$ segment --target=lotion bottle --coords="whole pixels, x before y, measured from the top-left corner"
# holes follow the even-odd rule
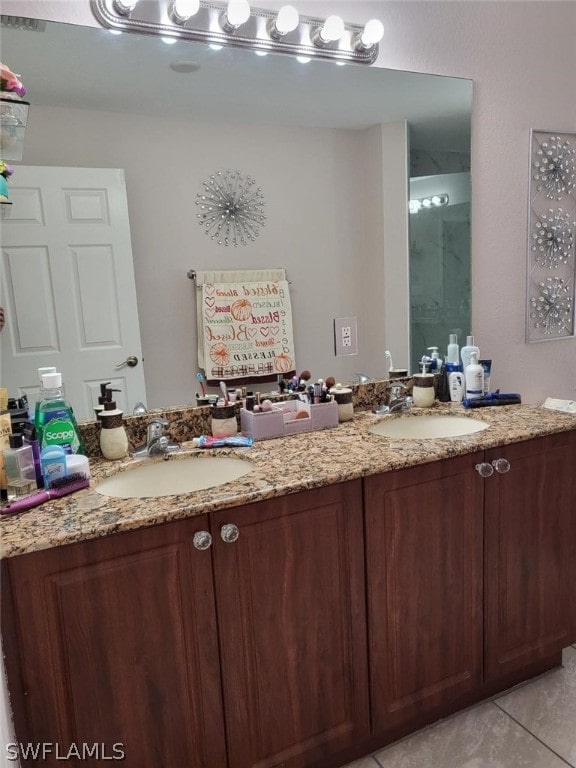
[[[116,403],[113,401],[108,401],[104,403],[104,409],[100,412],[99,419],[101,424],[100,441],[100,448],[105,459],[112,460],[122,459],[128,455],[128,437],[123,422],[123,412],[116,408]]]
[[[474,350],[470,356],[471,360],[470,364],[466,366],[464,374],[465,378],[466,398],[469,399],[474,399],[481,398],[484,393],[484,372],[482,367],[478,362],[478,355]]]
[[[464,372],[466,371],[466,367],[471,363],[471,357],[472,353],[476,353],[476,357],[477,363],[480,356],[480,350],[476,345],[474,336],[467,336],[467,342],[465,346],[463,346],[460,352]]]
[[[459,350],[458,339],[457,334],[449,334],[449,342],[447,348],[446,363],[455,364],[460,364],[460,355]]]

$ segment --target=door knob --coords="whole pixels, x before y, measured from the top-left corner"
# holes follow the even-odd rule
[[[139,359],[135,356],[128,356],[126,360],[119,364],[115,366],[115,369],[120,369],[126,366],[130,367],[134,367],[138,365]]]
[[[206,550],[211,546],[212,542],[212,538],[211,534],[207,531],[197,531],[194,535],[193,540],[193,544],[196,549],[201,550]]]
[[[502,474],[506,473],[511,470],[510,464],[507,459],[503,458],[497,459],[492,461],[493,466],[497,472]]]
[[[486,462],[476,464],[475,468],[482,477],[490,477],[494,472],[494,468],[491,463]]]
[[[238,539],[239,535],[239,530],[237,526],[233,524],[226,524],[221,527],[220,533],[222,540],[226,543],[233,543]]]

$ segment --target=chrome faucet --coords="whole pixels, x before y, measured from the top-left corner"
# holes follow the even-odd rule
[[[399,382],[389,385],[386,392],[385,402],[373,409],[373,413],[380,415],[409,411],[412,406],[412,398],[408,393],[410,388],[406,385]]]
[[[177,451],[181,449],[180,444],[170,440],[164,432],[164,428],[170,423],[166,420],[161,418],[153,418],[148,425],[147,430],[147,440],[145,444],[134,450],[133,457],[162,455]]]

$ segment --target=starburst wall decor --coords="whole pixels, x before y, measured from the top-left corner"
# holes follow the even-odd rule
[[[527,342],[575,337],[576,258],[575,253],[576,231],[576,134],[533,130],[531,134],[527,290]],[[562,207],[555,205],[562,200]]]
[[[219,245],[230,246],[247,245],[249,241],[254,241],[260,232],[260,228],[265,226],[266,220],[263,210],[265,203],[261,188],[256,186],[256,182],[252,177],[243,175],[239,171],[227,169],[211,175],[208,181],[203,182],[204,192],[198,194],[196,203],[201,210],[197,217],[206,234]]]

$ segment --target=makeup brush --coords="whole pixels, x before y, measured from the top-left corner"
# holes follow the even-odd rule
[[[75,492],[89,486],[89,479],[82,473],[75,473],[55,480],[50,488],[26,496],[18,499],[1,508],[0,515],[6,515],[24,511],[40,505],[50,500],[56,499]]]

